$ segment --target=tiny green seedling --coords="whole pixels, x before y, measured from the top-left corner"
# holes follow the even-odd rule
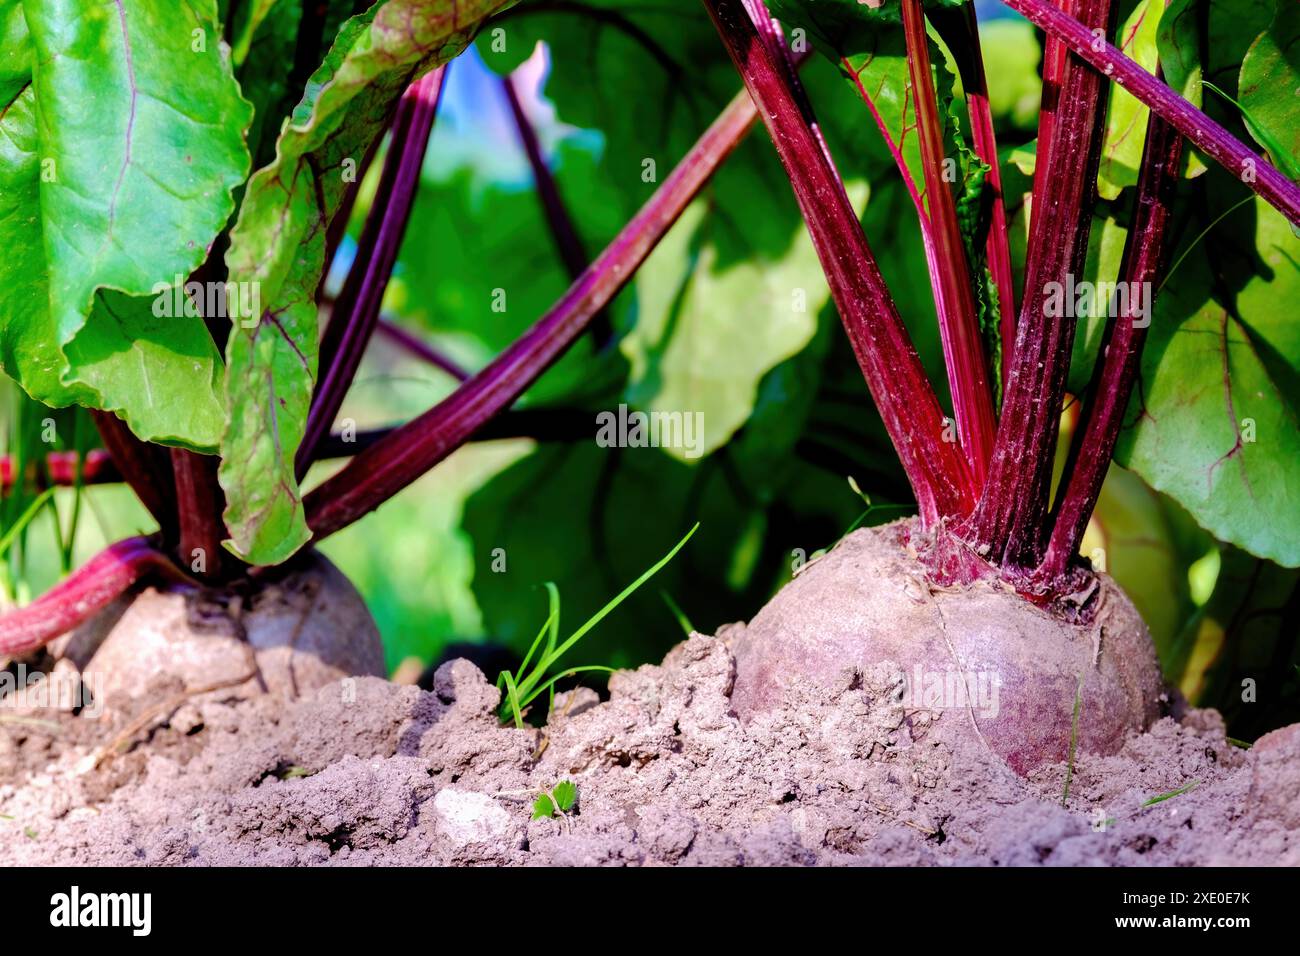
[[[564,780],[558,783],[548,792],[543,792],[537,796],[534,802],[532,820],[551,818],[558,814],[562,819],[576,804],[579,789],[572,781]]]
[[[1199,784],[1200,780],[1194,780],[1183,787],[1171,792],[1155,796],[1145,801],[1142,805],[1143,808],[1157,804],[1186,793]]]
[[[549,694],[548,714],[554,701],[554,685],[560,680],[581,672],[598,671],[613,672],[613,668],[597,665],[571,667],[548,678],[547,674],[553,665],[602,620],[663,567],[683,548],[699,527],[698,522],[667,554],[622,591],[563,642],[558,641],[560,613],[560,597],[558,589],[551,581],[546,584],[549,597],[549,614],[516,673],[502,671],[497,680],[497,688],[505,690],[500,712],[503,724],[513,719],[517,728],[524,727],[524,715],[533,701],[544,692]],[[534,657],[540,646],[543,650],[534,664]]]

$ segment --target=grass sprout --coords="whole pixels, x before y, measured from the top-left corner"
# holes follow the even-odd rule
[[[613,672],[614,668],[598,665],[570,667],[551,675],[551,670],[581,639],[663,567],[684,547],[699,527],[698,521],[668,553],[625,588],[565,640],[559,641],[559,632],[561,605],[559,590],[553,582],[546,583],[549,605],[548,616],[516,672],[502,671],[496,685],[505,692],[500,712],[503,724],[512,720],[516,727],[522,728],[528,707],[543,693],[548,693],[548,713],[554,701],[554,686],[558,681],[579,673],[594,671]]]

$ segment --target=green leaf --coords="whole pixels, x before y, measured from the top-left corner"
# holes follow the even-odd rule
[[[901,24],[901,8],[898,0],[879,0],[870,4],[849,0],[777,0],[768,8],[783,24],[803,29],[816,49],[837,65],[852,87],[854,99],[858,99],[858,122],[873,126],[873,118],[860,99],[864,92],[870,100],[885,131],[901,154],[919,193],[924,194],[924,179],[906,56],[906,43]],[[947,117],[955,79],[946,65],[946,56],[932,40],[929,48],[942,119]],[[934,0],[929,6],[960,7],[964,0]]]
[[[628,402],[651,413],[694,415],[703,427],[695,442],[664,448],[670,455],[692,461],[721,447],[750,417],[763,375],[807,346],[816,329],[816,315],[830,297],[816,254],[804,230],[792,236],[789,251],[772,261],[758,254],[722,267],[713,235],[732,225],[709,215],[704,201],[696,201],[685,212],[637,274],[638,322],[619,345],[631,364],[631,377],[626,395]]]
[[[767,6],[772,15],[784,25],[788,34],[791,26],[807,29],[807,37],[815,46],[835,59],[858,52],[870,45],[872,36],[891,25],[901,24],[902,13],[899,0],[770,0]],[[966,0],[926,0],[926,7],[961,7]],[[791,33],[791,40],[799,39]]]
[[[1003,344],[1001,340],[999,291],[987,262],[987,248],[984,240],[990,227],[989,216],[991,189],[988,178],[991,167],[982,161],[969,143],[962,124],[963,118],[957,107],[957,99],[949,101],[947,112],[948,125],[945,146],[946,156],[955,157],[961,178],[955,185],[955,211],[967,262],[971,271],[974,300],[996,408],[1002,404],[1002,379],[999,371],[1002,366]]]
[[[1300,331],[1280,303],[1300,297],[1300,242],[1285,220],[1265,204],[1255,201],[1253,218],[1242,212],[1228,218],[1200,245],[1157,299],[1128,423],[1117,447],[1116,460],[1183,505],[1214,536],[1286,566],[1300,566],[1300,429],[1296,413],[1300,394]],[[1230,282],[1239,289],[1229,299],[1224,296]]]
[[[508,20],[503,40],[485,33],[476,47],[485,64],[498,73],[509,73],[531,54],[539,41],[548,44],[551,66],[544,94],[554,103],[560,120],[585,130],[599,130],[604,139],[599,172],[621,201],[611,225],[617,230],[654,191],[741,85],[705,11],[683,6],[681,0],[585,0],[580,11],[543,3],[520,5]],[[576,197],[572,203],[576,216],[583,213]],[[602,244],[610,236],[596,236]]]
[[[1247,50],[1256,37],[1267,27],[1272,14],[1268,5],[1257,0],[1171,0],[1163,12],[1157,34],[1159,61],[1168,85],[1193,104],[1204,109],[1214,118],[1230,122],[1234,117],[1217,115],[1217,104],[1205,101],[1201,84],[1205,79],[1231,95],[1236,94],[1238,73]],[[1188,149],[1187,175],[1194,176],[1202,174],[1208,166],[1195,150]]]
[[[534,800],[532,819],[534,820],[554,817],[556,808],[551,798],[548,794],[541,794]]]
[[[382,133],[396,100],[411,82],[457,55],[473,37],[484,18],[506,5],[509,0],[437,0],[388,0],[344,24],[322,66],[310,78],[306,94],[278,138],[276,159],[250,179],[225,259],[232,281],[257,284],[264,313],[254,325],[234,329],[227,347],[226,395],[228,426],[223,437],[220,479],[228,501],[225,518],[231,537],[226,546],[248,561],[261,564],[281,563],[309,539],[294,471],[294,456],[303,435],[317,368],[317,315],[315,293],[324,264],[325,231],[367,146]]]
[[[1194,705],[1219,709],[1235,735],[1249,740],[1296,719],[1300,650],[1288,621],[1300,593],[1300,573],[1254,557],[1236,548],[1223,548],[1213,594],[1186,631],[1185,668],[1170,675],[1179,679],[1180,688]],[[1256,692],[1244,694],[1248,685]]]
[[[3,0],[0,4],[0,103],[7,108],[31,82],[32,52],[21,0]]]
[[[285,0],[249,0],[239,11],[242,16],[241,22],[234,32],[232,48],[232,57],[236,66],[242,67],[248,56],[253,42],[261,25],[271,15],[273,8],[278,8],[295,7],[300,12],[301,6]]]
[[[1270,155],[1272,162],[1291,178],[1300,178],[1300,166],[1291,154],[1273,134],[1255,118],[1249,110],[1238,100],[1225,93],[1206,80],[1202,87],[1210,90],[1237,108],[1254,138],[1264,146]]]
[[[633,367],[622,399],[637,410],[703,417],[703,440],[689,448],[667,447],[667,453],[691,462],[719,447],[750,418],[762,378],[812,340],[819,310],[828,297],[825,281],[783,172],[766,136],[760,130],[743,142],[653,254],[634,280],[635,326],[628,328],[619,349]],[[683,16],[679,0],[599,0],[591,5],[603,15],[579,21],[568,13],[522,7],[512,18],[504,53],[485,36],[478,47],[487,64],[498,71],[509,69],[541,39],[548,44],[553,65],[544,93],[555,103],[558,121],[601,133],[604,147],[597,162],[573,145],[556,150],[557,180],[589,249],[610,239],[616,227],[635,210],[741,85],[707,16]],[[529,304],[521,316],[480,314],[474,324],[494,336],[496,327],[535,319],[534,291],[556,283],[550,237],[529,244],[508,228],[537,216],[535,198],[498,196],[489,190],[485,199],[501,217],[477,215],[474,239],[439,243],[439,253],[457,259],[457,245],[474,257],[479,243],[501,235],[507,255],[479,258],[462,271],[440,262],[436,272],[410,281],[438,286],[444,298],[458,291],[464,275],[475,277],[470,303],[486,314],[493,286],[508,289],[511,312],[521,300]],[[855,127],[866,112],[835,83],[830,89],[854,110]],[[809,88],[837,78],[820,62],[823,78],[804,71]],[[603,217],[596,221],[586,209],[593,206]],[[525,273],[529,258],[542,263]]]
[[[1110,101],[1107,113],[1107,122],[1098,174],[1098,193],[1102,199],[1116,199],[1123,188],[1136,185],[1145,139],[1149,110],[1127,91],[1117,84],[1110,84]],[[1157,60],[1157,32],[1164,9],[1164,0],[1140,0],[1120,30],[1118,36],[1120,49],[1149,72],[1154,73]]]
[[[217,349],[202,320],[194,316],[180,318],[154,315],[154,300],[105,291],[99,294],[85,328],[66,348],[66,354],[78,373],[78,378],[102,395],[132,395],[140,399],[128,418],[135,432],[152,436],[150,440],[210,452],[218,442],[224,425],[224,410],[219,395],[223,367]]]
[[[574,806],[578,793],[577,787],[571,780],[565,780],[556,784],[551,793],[555,803],[560,811],[567,812]]]
[[[874,37],[884,26],[901,24],[901,11],[898,0],[881,0],[868,4],[853,0],[772,0],[767,5],[771,14],[783,24],[788,34],[794,29],[805,31],[808,39],[821,52],[835,60],[843,56],[860,52],[871,45]],[[799,36],[791,34],[791,39],[797,41]]]
[[[1273,22],[1252,44],[1241,65],[1237,99],[1248,118],[1247,128],[1259,143],[1270,151],[1275,162],[1290,178],[1300,180],[1300,5],[1290,0],[1279,0]]]
[[[916,117],[911,98],[905,39],[900,25],[865,32],[860,43],[842,47],[844,60],[841,69],[858,97],[865,91],[880,118],[880,123],[901,155],[918,192],[924,194],[924,171],[922,166],[919,137],[916,133]],[[946,106],[952,83],[951,75],[941,69],[936,71],[936,89],[942,106]],[[866,104],[859,101],[859,121],[866,125],[875,125]],[[943,62],[932,48],[932,63]]]
[[[1168,85],[1198,107],[1202,104],[1201,80],[1207,80],[1232,94],[1236,91],[1237,75],[1247,50],[1253,41],[1268,25],[1273,13],[1268,5],[1257,0],[1171,0],[1162,14],[1157,31],[1157,44],[1160,63]]]
[[[276,135],[280,124],[292,108],[297,91],[289,89],[289,72],[294,61],[298,30],[303,7],[299,0],[258,0],[246,10],[248,18],[238,32],[232,55],[239,69],[238,77],[243,94],[255,108],[247,139],[256,169],[272,161]]]
[[[204,346],[205,328],[197,314],[168,317],[166,335],[157,321],[136,321],[147,300],[127,307],[124,296],[146,297],[196,269],[233,209],[232,193],[249,169],[242,135],[250,117],[220,43],[215,0],[132,0],[89,6],[69,0],[0,1],[0,88],[7,91],[0,114],[0,242],[9,252],[0,262],[0,365],[34,397],[55,407],[75,403],[117,412],[141,438],[211,451],[217,445],[211,349]],[[137,344],[130,335],[148,329],[148,340]],[[105,310],[105,293],[117,304]]]
[[[1187,566],[1214,544],[1176,504],[1154,491],[1134,473],[1113,465],[1109,471],[1080,552],[1097,564],[1099,556],[1106,572],[1114,578],[1132,600],[1149,629],[1167,676],[1176,676],[1177,639],[1193,611]],[[1094,555],[1094,548],[1104,548],[1104,556]]]
[[[469,368],[487,362],[532,325],[566,290],[570,282],[533,190],[491,183],[476,187],[473,170],[459,164],[438,179],[425,175],[414,203],[412,218],[399,253],[397,272],[386,296],[386,306],[415,324],[440,333],[456,335],[456,342],[479,347],[466,363]],[[619,388],[627,370],[617,351],[598,352],[590,335],[580,338],[525,394],[524,403],[574,404],[586,397]],[[622,208],[618,191],[606,188],[589,151],[566,139],[556,147],[557,180],[576,221],[588,208],[598,214]],[[611,305],[610,314],[620,317],[629,301],[627,296]],[[625,223],[621,221],[608,226],[609,236]]]
[[[1042,83],[1039,71],[1042,49],[1032,25],[1021,19],[983,20],[979,25],[981,45],[985,63],[997,65],[986,72],[990,103],[996,119],[1004,118],[1018,129],[1029,131],[1036,130]]]

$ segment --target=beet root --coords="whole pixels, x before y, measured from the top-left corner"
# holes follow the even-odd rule
[[[333,564],[313,550],[273,576],[229,591],[180,592],[152,588],[127,596],[61,640],[53,649],[61,659],[56,667],[78,671],[85,687],[110,709],[131,698],[154,695],[160,688],[189,691],[220,685],[225,694],[249,695],[266,691],[292,696],[308,693],[337,679],[355,675],[384,676],[383,650],[376,624],[354,586]]]
[[[930,584],[923,567],[906,548],[903,523],[854,532],[824,556],[806,566],[745,626],[729,636],[737,667],[731,705],[742,721],[776,709],[792,681],[810,681],[827,689],[842,688],[856,673],[886,663],[897,666],[896,686],[907,710],[938,716],[934,733],[976,736],[1020,774],[1068,757],[1076,695],[1081,703],[1076,744],[1080,752],[1115,754],[1130,735],[1140,732],[1161,714],[1164,689],[1150,634],[1129,599],[1111,579],[1100,574],[1097,612],[1089,625],[1068,624],[1004,586],[982,581],[951,589]]]

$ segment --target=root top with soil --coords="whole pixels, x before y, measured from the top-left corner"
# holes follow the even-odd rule
[[[793,682],[810,680],[829,688],[841,684],[845,670],[869,668],[888,660],[903,668],[898,694],[915,708],[952,709],[962,718],[948,725],[966,731],[1021,773],[1067,759],[1072,741],[1084,750],[1106,754],[1118,752],[1128,737],[1147,728],[1160,713],[1166,697],[1149,632],[1129,600],[1110,578],[1099,574],[1100,589],[1090,624],[1065,623],[1050,609],[1039,608],[1008,587],[984,581],[946,587],[936,585],[906,545],[910,521],[854,532],[823,556],[800,569],[795,578],[733,640],[738,675],[732,703],[743,720],[781,707]]]

